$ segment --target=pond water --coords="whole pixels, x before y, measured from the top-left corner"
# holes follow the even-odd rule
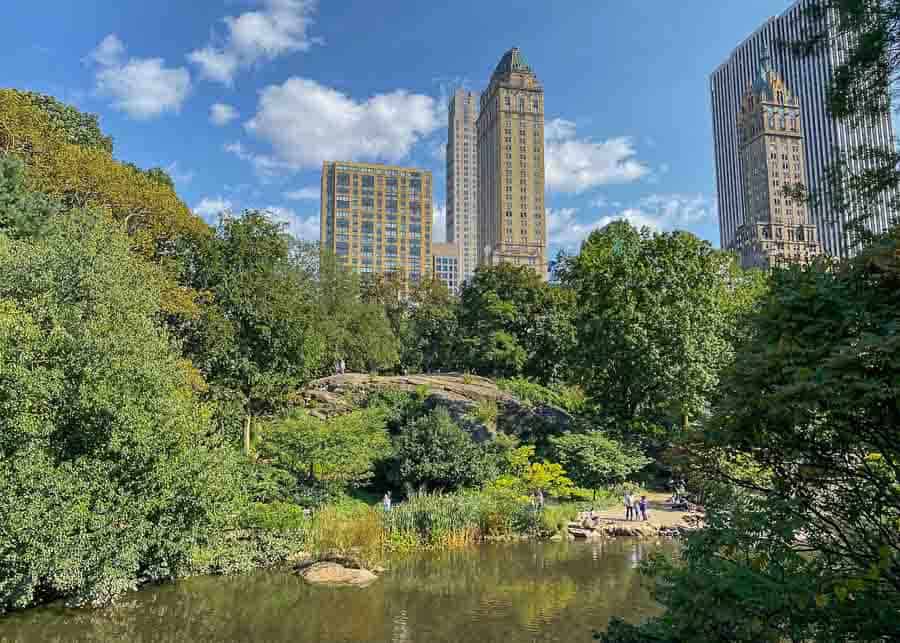
[[[191,578],[175,584],[151,587],[125,597],[117,607],[99,610],[79,610],[50,607],[20,612],[0,620],[0,642],[141,641],[164,642],[249,641],[272,642],[489,642],[591,641],[593,629],[603,629],[609,618],[617,615],[635,623],[658,613],[659,607],[651,600],[637,572],[636,564],[651,552],[673,548],[673,544],[616,540],[602,543],[532,543],[488,545],[457,551],[416,555],[391,561],[391,569],[371,587],[363,589],[312,587],[288,572],[262,572],[247,576]]]

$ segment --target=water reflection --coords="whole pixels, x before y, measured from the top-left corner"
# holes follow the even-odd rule
[[[178,584],[147,589],[131,596],[116,608],[92,611],[51,608],[20,613],[0,621],[0,642],[141,641],[321,641],[327,643],[346,641],[436,642],[445,641],[589,641],[592,628],[605,624],[611,615],[637,621],[657,612],[634,568],[639,561],[663,545],[626,541],[613,542],[499,545],[419,556],[394,561],[391,571],[374,585],[364,590],[311,588],[291,574],[272,572],[240,577],[190,579]]]

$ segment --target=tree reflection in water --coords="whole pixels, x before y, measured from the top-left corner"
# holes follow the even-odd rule
[[[394,559],[391,570],[374,585],[364,590],[313,588],[289,573],[269,572],[246,576],[193,578],[177,584],[148,588],[128,597],[114,608],[93,611],[44,608],[11,615],[0,622],[0,642],[145,641],[161,642],[188,641],[336,641],[549,641],[582,640],[614,615],[635,622],[658,612],[641,583],[635,564],[651,552],[671,544],[617,540],[597,543],[495,545]]]

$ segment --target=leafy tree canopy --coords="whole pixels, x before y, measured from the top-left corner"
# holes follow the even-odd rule
[[[192,550],[213,535],[242,498],[230,455],[206,441],[209,412],[191,393],[194,374],[172,350],[169,336],[157,324],[164,279],[157,268],[130,254],[128,239],[97,215],[75,212],[55,217],[42,237],[16,241],[0,234],[0,610],[25,607],[39,599],[64,597],[103,604],[142,581],[172,578],[185,570]]]

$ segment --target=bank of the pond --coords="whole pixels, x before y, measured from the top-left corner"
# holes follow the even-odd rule
[[[612,616],[636,623],[661,612],[640,580],[636,565],[650,553],[675,550],[671,541],[612,539],[604,542],[578,543],[530,542],[414,552],[392,557],[388,571],[374,584],[364,589],[311,586],[286,571],[271,570],[240,576],[191,578],[176,583],[147,587],[124,598],[117,607],[94,610],[73,610],[54,605],[9,615],[0,622],[0,643],[50,642],[163,641],[317,641],[328,643],[343,641],[477,641],[485,643],[504,641],[567,641],[590,640],[593,629],[602,629]]]
[[[614,504],[612,493],[604,493],[595,501],[550,503],[537,507],[513,493],[473,493],[415,494],[386,511],[381,506],[349,501],[324,506],[312,512],[304,512],[293,506],[260,505],[256,510],[259,514],[252,522],[262,528],[245,534],[245,542],[281,543],[280,553],[289,562],[293,559],[339,554],[351,555],[365,565],[378,565],[392,553],[453,549],[486,541],[540,540],[568,536],[567,528],[579,515],[591,510],[600,511]],[[200,552],[199,558],[214,561],[216,550],[209,553]],[[220,570],[200,566],[199,571],[228,571],[226,567]]]

